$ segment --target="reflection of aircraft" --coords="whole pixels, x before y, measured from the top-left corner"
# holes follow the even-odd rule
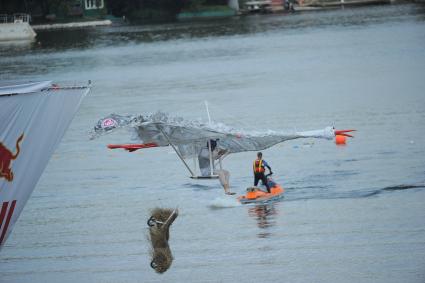
[[[159,273],[163,273],[168,270],[172,263],[173,257],[168,243],[169,239],[169,233],[170,227],[177,217],[178,215],[178,209],[171,209],[155,208],[152,212],[151,216],[147,222],[149,229],[150,233],[149,234],[152,246],[152,260],[150,265],[155,271]]]
[[[53,84],[49,81],[41,82],[19,83],[0,83],[0,90],[0,178],[0,249],[5,242],[45,168],[50,158],[76,113],[83,98],[90,90],[90,86],[80,86],[64,87]]]
[[[194,179],[209,179],[218,177],[214,170],[222,167],[222,160],[229,154],[248,151],[256,151],[263,150],[281,142],[301,138],[316,138],[333,139],[337,134],[352,137],[346,133],[354,130],[337,131],[330,127],[320,130],[297,132],[279,132],[270,130],[265,132],[249,132],[232,128],[221,123],[203,123],[199,121],[187,121],[181,118],[170,117],[162,112],[149,115],[127,116],[112,114],[98,121],[94,128],[92,138],[124,128],[130,129],[133,134],[141,143],[135,144],[114,144],[107,146],[112,149],[121,148],[131,151],[147,148],[171,146]],[[193,159],[193,166],[189,166],[188,159]]]

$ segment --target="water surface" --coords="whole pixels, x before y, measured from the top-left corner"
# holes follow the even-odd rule
[[[0,45],[0,79],[5,80],[51,80],[70,83],[92,81],[93,87],[48,166],[0,255],[0,282],[185,282],[259,282],[425,282],[425,145],[425,80],[425,14],[422,5],[389,5],[383,6],[283,15],[243,17],[220,21],[141,26],[121,26],[81,30],[40,32],[35,44],[14,46]],[[238,127],[256,130],[317,129],[329,126],[359,129],[347,146],[338,147],[330,141],[291,141],[264,151],[264,157],[272,167],[277,181],[286,188],[286,198],[281,202],[265,206],[239,206],[226,199],[218,183],[213,181],[193,182],[171,149],[155,149],[133,153],[106,150],[105,144],[130,141],[126,135],[106,136],[90,142],[87,134],[99,118],[114,112],[122,114],[146,113],[160,110],[188,118],[207,118],[203,104],[208,99],[213,119]],[[149,266],[149,247],[146,222],[150,210],[156,206],[178,207],[181,213],[171,228],[170,246],[176,260],[164,275],[157,275]],[[230,156],[225,164],[231,175],[232,190],[240,194],[252,182],[251,165],[256,153],[244,153]]]

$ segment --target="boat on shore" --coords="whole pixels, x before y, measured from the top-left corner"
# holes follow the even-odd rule
[[[1,14],[0,17],[0,42],[13,41],[32,41],[36,36],[36,34],[30,25],[30,21],[31,19],[30,15],[26,14],[15,14],[11,15]]]

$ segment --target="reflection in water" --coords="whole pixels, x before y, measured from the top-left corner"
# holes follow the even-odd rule
[[[69,30],[53,30],[39,31],[37,36],[37,40],[38,44],[34,48],[50,52],[55,50],[68,49],[85,48],[93,45],[100,30],[92,29],[71,29]]]
[[[152,260],[150,264],[153,269],[158,273],[163,273],[167,271],[172,264],[173,258],[168,242],[169,238],[169,230],[171,225],[177,217],[179,212],[177,210],[157,208],[152,211],[151,216],[147,223],[149,227],[151,244],[152,244]]]
[[[270,237],[271,233],[270,234],[269,228],[275,225],[275,219],[274,215],[278,215],[278,211],[275,207],[274,203],[270,203],[272,204],[267,204],[252,206],[254,207],[249,207],[248,211],[249,215],[257,220],[257,225],[260,229],[264,229],[258,233],[258,238],[266,238]]]

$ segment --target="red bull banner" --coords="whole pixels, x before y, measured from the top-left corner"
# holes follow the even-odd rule
[[[51,156],[61,140],[78,109],[84,96],[88,93],[90,87],[62,87],[46,82],[0,85],[0,223],[0,249],[4,244],[11,232],[24,206],[28,200],[47,164]]]

